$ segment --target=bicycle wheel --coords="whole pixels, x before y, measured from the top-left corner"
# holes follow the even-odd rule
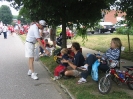
[[[129,89],[133,90],[133,79],[132,78],[128,78],[128,83],[127,84],[129,88]],[[130,75],[133,76],[133,73]]]
[[[111,81],[108,75],[108,77],[107,77],[105,76],[101,78],[98,84],[98,89],[101,94],[106,94],[110,92],[112,85]]]

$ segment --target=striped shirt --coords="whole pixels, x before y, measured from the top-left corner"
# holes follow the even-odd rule
[[[118,49],[111,49],[111,48],[107,50],[105,54],[102,55],[102,57],[106,58],[104,59],[113,60],[117,60],[119,58],[120,54],[120,49],[116,48]]]

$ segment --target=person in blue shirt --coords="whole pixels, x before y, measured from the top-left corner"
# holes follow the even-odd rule
[[[89,75],[91,74],[92,66],[97,59],[112,60],[118,60],[120,56],[122,43],[121,44],[121,40],[118,38],[112,38],[110,45],[110,47],[106,52],[106,53],[101,56],[94,55],[92,54],[88,56],[85,62],[85,65],[84,66],[80,66],[88,71],[84,72],[82,72],[81,75],[81,77],[78,82],[79,84],[87,82],[86,79],[88,76]],[[105,72],[106,71],[109,69],[109,65],[108,67],[107,62],[102,63],[102,61],[99,66],[99,69]]]
[[[72,67],[68,69],[67,69],[64,74],[66,75],[64,76],[70,76],[79,77],[81,73],[81,71],[77,70],[77,68],[84,65],[84,63],[85,59],[80,50],[80,44],[77,42],[73,42],[71,48],[71,49],[74,53],[75,55],[72,62],[69,60],[67,60],[63,59],[62,62],[67,63],[68,63],[69,67]]]

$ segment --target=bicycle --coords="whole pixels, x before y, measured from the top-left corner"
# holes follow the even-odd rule
[[[130,73],[130,71],[133,71],[133,66],[122,66],[122,67],[127,69],[125,71],[119,70],[121,69],[116,67],[119,67],[115,65],[118,63],[116,63],[112,64],[113,62],[111,64],[113,65],[109,65],[110,67],[111,68],[107,71],[106,72],[105,76],[100,79],[98,83],[98,89],[101,94],[106,94],[110,92],[112,85],[112,80],[117,82],[118,83],[126,83],[128,85],[129,89],[133,90],[133,73]]]

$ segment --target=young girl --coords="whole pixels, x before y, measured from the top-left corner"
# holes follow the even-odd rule
[[[54,76],[53,80],[56,80],[60,78],[60,73],[65,71],[67,66],[69,65],[66,63],[62,63],[62,59],[61,61],[61,65],[60,63],[55,69],[54,72]],[[63,48],[61,51],[61,56],[56,56],[59,58],[67,60],[69,59],[68,53],[68,49],[67,48]]]
[[[39,56],[50,56],[51,55],[51,51],[50,47],[51,47],[48,41],[48,39],[43,40],[43,38],[41,41],[47,50],[48,51],[46,55],[45,51],[40,47],[40,48],[41,55]]]
[[[79,85],[80,83],[84,83],[87,82],[86,79],[87,78],[89,74],[91,74],[92,65],[93,65],[95,61],[99,58],[104,58],[105,60],[109,59],[107,60],[118,60],[120,56],[121,48],[122,44],[120,39],[118,38],[112,38],[110,45],[110,49],[107,50],[106,53],[101,56],[96,56],[91,54],[90,56],[89,54],[89,58],[88,56],[85,62],[85,65],[81,67],[87,69],[87,72],[83,72],[81,73],[81,77],[79,81],[78,80]],[[107,63],[100,63],[99,69],[105,72],[106,71],[109,69],[109,65],[108,67]]]
[[[44,56],[50,56],[52,54],[51,51],[51,46],[48,41],[48,39],[45,39],[45,44],[44,44],[46,48],[48,51],[47,55],[44,51]]]

